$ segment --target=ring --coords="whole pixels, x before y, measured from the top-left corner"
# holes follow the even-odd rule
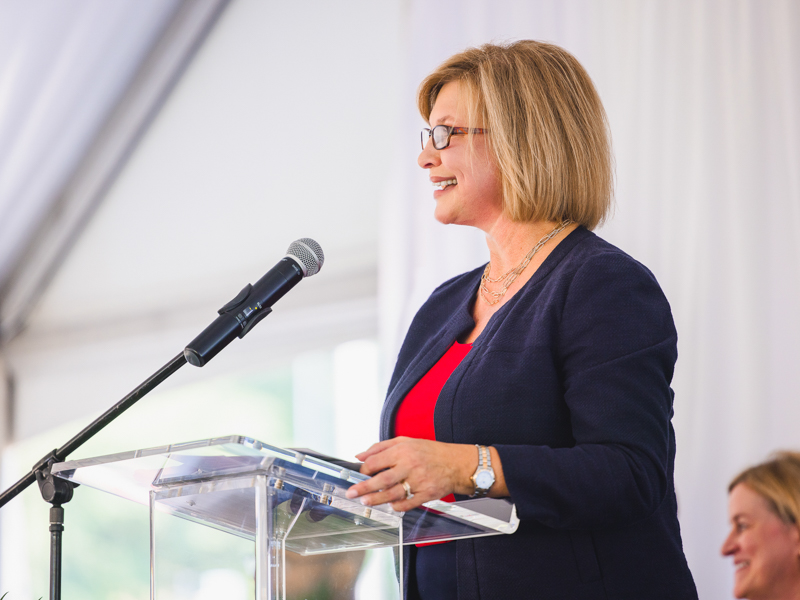
[[[402,481],[400,482],[405,491],[405,499],[407,500],[413,498],[414,495],[411,490],[411,486],[406,481]]]

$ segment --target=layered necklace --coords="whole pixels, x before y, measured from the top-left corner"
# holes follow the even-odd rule
[[[537,243],[527,254],[519,265],[502,275],[496,278],[488,277],[491,270],[491,262],[487,264],[481,277],[480,290],[480,295],[487,304],[494,305],[501,301],[509,288],[520,274],[528,265],[536,253],[550,240],[572,223],[572,220],[565,220],[549,233],[540,239]],[[498,283],[502,282],[503,286],[499,291],[488,290],[487,283]]]

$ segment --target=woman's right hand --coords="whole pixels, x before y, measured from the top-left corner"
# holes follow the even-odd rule
[[[454,444],[404,437],[399,437],[377,443],[355,457],[362,462],[361,473],[372,476],[369,480],[351,486],[345,495],[350,499],[359,498],[364,505],[372,506],[389,502],[395,511],[408,511],[428,501],[439,499],[452,493],[468,495],[474,493],[471,477],[477,467],[477,453],[474,445]],[[402,482],[408,483],[412,496],[408,498]]]

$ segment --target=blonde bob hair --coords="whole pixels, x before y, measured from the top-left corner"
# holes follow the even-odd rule
[[[766,499],[772,510],[784,523],[800,526],[800,452],[783,451],[775,453],[770,460],[745,470],[733,479],[728,488],[729,494],[738,484],[743,484]]]
[[[572,55],[556,45],[529,40],[506,44],[488,44],[456,54],[443,63],[421,83],[417,96],[418,110],[427,122],[438,94],[446,83],[457,81],[460,86],[460,102],[465,102],[470,127],[480,126],[489,129],[488,143],[501,175],[505,213],[514,221],[546,220],[556,222],[567,218],[592,230],[607,217],[613,197],[613,158],[606,114],[589,75]]]

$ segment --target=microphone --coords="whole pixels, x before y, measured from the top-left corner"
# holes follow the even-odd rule
[[[199,335],[184,348],[184,356],[189,364],[199,367],[203,366],[236,337],[242,338],[262,319],[272,311],[271,307],[302,279],[317,274],[324,263],[324,255],[319,243],[309,238],[301,238],[290,245],[285,256],[254,285],[248,284],[230,301],[217,311],[219,316]]]

